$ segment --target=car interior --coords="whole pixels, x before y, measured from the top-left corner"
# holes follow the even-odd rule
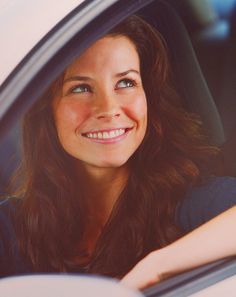
[[[236,109],[235,99],[236,93],[235,83],[236,75],[236,61],[235,57],[236,43],[235,33],[236,27],[236,0],[225,1],[219,0],[209,0],[207,1],[171,1],[178,13],[187,29],[197,57],[199,63],[213,98],[221,119],[225,137],[225,141],[220,145],[223,151],[224,161],[224,174],[235,176],[236,170],[235,156],[234,152],[236,148],[236,141],[235,137],[236,121],[235,115]]]
[[[188,0],[179,1],[169,0],[156,0],[144,7],[136,11],[161,32],[167,44],[173,73],[178,91],[187,110],[199,114],[212,143],[222,149],[223,155],[223,164],[219,174],[236,176],[236,139],[235,135],[236,129],[236,105],[234,101],[236,97],[235,81],[236,77],[236,57],[232,54],[236,49],[236,0],[227,1],[205,0],[192,1]],[[20,128],[20,121],[16,122],[1,140],[0,151],[0,195],[7,195],[7,187],[12,174],[17,167],[21,159]],[[154,296],[150,290],[147,296]],[[234,269],[230,273],[236,273]]]

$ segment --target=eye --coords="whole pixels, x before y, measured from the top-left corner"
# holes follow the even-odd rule
[[[81,84],[81,85],[76,86],[71,89],[70,92],[73,93],[80,93],[91,92],[91,88],[90,86],[85,84]]]
[[[123,79],[119,81],[116,86],[116,89],[129,88],[136,86],[136,82],[134,80],[130,79]]]

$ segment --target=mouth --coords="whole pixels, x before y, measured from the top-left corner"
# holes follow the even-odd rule
[[[126,135],[129,131],[133,129],[133,127],[129,128],[124,128],[112,129],[96,131],[84,133],[82,133],[82,136],[92,140],[102,141],[117,140],[121,138]]]

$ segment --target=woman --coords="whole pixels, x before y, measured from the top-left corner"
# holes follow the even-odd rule
[[[199,255],[199,261],[195,263],[188,259],[182,263],[173,262],[173,267],[164,268],[157,254],[169,259],[168,253],[178,255],[180,249],[184,253],[199,237],[213,236],[219,220],[221,224],[228,220],[234,208],[211,223],[204,226],[176,242],[179,237],[236,203],[236,180],[228,178],[209,178],[208,161],[217,155],[218,150],[206,144],[206,140],[201,131],[201,126],[197,117],[186,112],[181,108],[178,97],[172,87],[166,50],[161,36],[139,17],[133,16],[124,21],[105,36],[97,41],[69,66],[44,95],[27,113],[24,120],[24,161],[19,176],[20,187],[14,196],[23,198],[12,198],[4,201],[1,206],[2,238],[1,259],[6,262],[1,267],[3,275],[37,272],[81,272],[96,273],[121,278],[126,275],[123,281],[128,285],[141,288],[159,280],[163,276],[221,257],[236,253],[236,248],[230,252],[224,249],[213,257],[204,251],[197,251],[194,260]],[[215,208],[204,217],[201,212],[206,202],[223,198],[222,192],[215,190],[217,185],[227,187],[228,199],[223,208]],[[189,222],[184,222],[196,200],[199,208]]]

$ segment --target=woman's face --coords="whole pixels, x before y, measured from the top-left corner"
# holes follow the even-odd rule
[[[71,65],[66,70],[61,94],[54,99],[53,106],[55,120],[58,136],[61,144],[66,152],[77,159],[86,166],[93,166],[107,168],[123,166],[140,145],[145,135],[147,123],[147,104],[140,74],[140,61],[134,44],[125,36],[119,36],[113,37],[107,36],[97,41],[89,48]]]

